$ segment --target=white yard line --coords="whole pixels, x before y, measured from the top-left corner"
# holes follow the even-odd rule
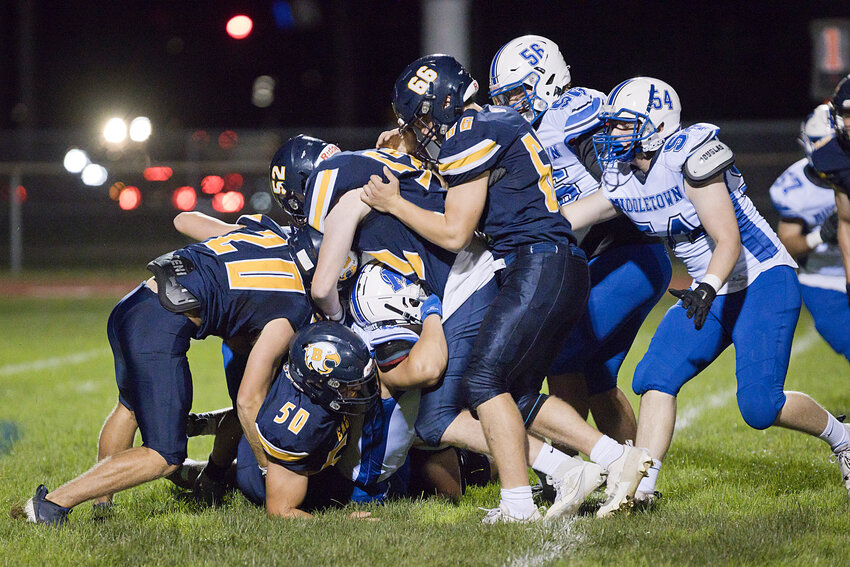
[[[98,357],[105,356],[110,353],[109,349],[101,348],[63,356],[36,360],[15,364],[11,364],[0,366],[0,376],[6,376],[43,370],[57,367],[65,365],[79,364]]]
[[[505,565],[509,567],[540,567],[556,560],[566,558],[573,548],[580,543],[582,536],[572,533],[573,519],[567,522],[557,521],[551,525],[543,524],[538,526],[541,530],[540,546],[533,551],[517,557],[511,558]]]

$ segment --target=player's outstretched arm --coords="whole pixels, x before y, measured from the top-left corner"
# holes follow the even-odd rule
[[[241,228],[243,225],[228,223],[202,213],[195,211],[189,212],[181,212],[175,217],[173,222],[176,229],[186,236],[198,241],[202,241],[216,236],[220,236]]]
[[[425,318],[419,340],[415,344],[406,358],[400,363],[389,371],[381,373],[381,382],[389,388],[400,390],[431,387],[437,384],[445,371],[448,359],[448,350],[440,315],[433,313]]]
[[[244,434],[250,445],[259,465],[263,467],[267,465],[267,460],[262,448],[255,425],[256,418],[268,392],[276,372],[287,350],[294,333],[292,326],[287,319],[279,318],[267,323],[251,349],[237,396],[237,412]]]
[[[378,176],[372,176],[368,184],[363,187],[362,200],[374,209],[391,214],[424,238],[440,247],[453,252],[460,252],[471,240],[486,203],[489,172],[485,172],[473,180],[450,188],[447,194],[444,213],[425,210],[406,200],[400,194],[398,180],[387,167],[383,168],[386,182]]]
[[[344,315],[337,289],[338,280],[352,245],[357,226],[370,210],[369,206],[360,200],[360,190],[352,190],[342,196],[327,216],[325,222],[325,229],[316,269],[311,286],[311,294],[318,308],[333,320],[340,321]]]
[[[728,191],[721,174],[705,184],[695,188],[686,181],[685,186],[686,195],[693,204],[704,229],[716,244],[707,269],[706,276],[711,275],[716,276],[719,280],[719,284],[715,292],[725,283],[737,263],[741,250],[740,230]]]
[[[268,517],[301,518],[312,518],[312,515],[298,508],[303,502],[306,496],[308,484],[308,477],[290,470],[273,462],[269,462],[266,479],[266,509]]]
[[[613,218],[617,216],[618,212],[611,202],[599,190],[586,197],[565,205],[560,206],[561,215],[571,224],[573,230],[579,230]]]

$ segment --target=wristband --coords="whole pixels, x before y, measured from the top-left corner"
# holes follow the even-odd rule
[[[340,304],[340,306],[339,310],[335,313],[333,314],[329,314],[329,320],[333,321],[334,322],[341,322],[344,318],[344,309]]]
[[[815,230],[807,234],[805,238],[806,244],[810,247],[808,248],[814,249],[823,242],[823,240],[819,230]]]
[[[712,287],[716,294],[723,285],[722,280],[718,277],[712,274],[706,274],[701,282],[706,284]]]

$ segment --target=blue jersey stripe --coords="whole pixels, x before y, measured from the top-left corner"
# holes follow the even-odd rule
[[[768,260],[777,254],[779,250],[769,237],[745,215],[736,197],[732,194],[730,195],[738,222],[740,230],[742,244],[755,258],[761,262]]]
[[[377,482],[381,474],[387,447],[389,425],[397,403],[394,398],[382,399],[382,404],[369,414],[363,425],[361,444],[362,451],[361,456],[361,462],[357,482],[366,485]]]

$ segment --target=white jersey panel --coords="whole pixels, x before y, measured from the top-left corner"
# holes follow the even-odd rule
[[[557,189],[569,185],[573,186],[567,193],[569,199],[562,200],[561,205],[595,192],[600,185],[578,159],[569,145],[569,141],[601,125],[598,116],[606,98],[604,93],[591,89],[576,87],[570,89],[551,105],[542,118],[536,133],[550,158],[553,170],[553,179]]]
[[[498,265],[483,239],[475,235],[469,245],[458,253],[447,278],[442,301],[444,322],[475,292],[480,289],[494,277],[494,272],[504,266]]]
[[[819,186],[811,181],[804,173],[804,168],[809,162],[804,158],[791,165],[773,184],[770,189],[771,199],[783,219],[799,219],[804,222],[807,231],[818,230],[825,219],[835,211],[835,198],[833,189]],[[798,275],[801,284],[809,286],[845,292],[845,273],[840,248],[837,244],[822,243],[801,262]]]
[[[347,445],[340,460],[335,466],[342,475],[354,481],[370,484],[385,480],[403,466],[410,448],[416,439],[414,425],[417,417],[420,400],[420,390],[403,391],[396,399],[394,404],[388,404],[388,400],[382,400],[385,408],[389,405],[394,405],[388,415],[384,415],[381,434],[385,431],[385,437],[377,443],[372,439],[366,437],[372,434],[363,428],[363,416],[352,418],[351,432],[359,433],[355,443],[353,438]],[[374,470],[374,466],[377,461],[381,462],[380,471]],[[363,454],[364,446],[370,448],[367,454]]]
[[[689,275],[698,283],[704,277],[715,246],[714,241],[705,233],[695,208],[685,194],[685,179],[682,169],[684,162],[698,145],[717,134],[717,127],[709,124],[698,124],[683,130],[668,140],[656,156],[655,161],[642,182],[628,164],[613,163],[604,171],[602,180],[604,195],[642,231],[653,236],[665,237],[676,256],[686,265]],[[724,172],[724,179],[733,204],[741,235],[742,246],[739,258],[727,281],[718,293],[722,295],[744,289],[761,273],[777,265],[797,266],[776,235],[745,194],[746,185],[740,172],[733,167]]]

